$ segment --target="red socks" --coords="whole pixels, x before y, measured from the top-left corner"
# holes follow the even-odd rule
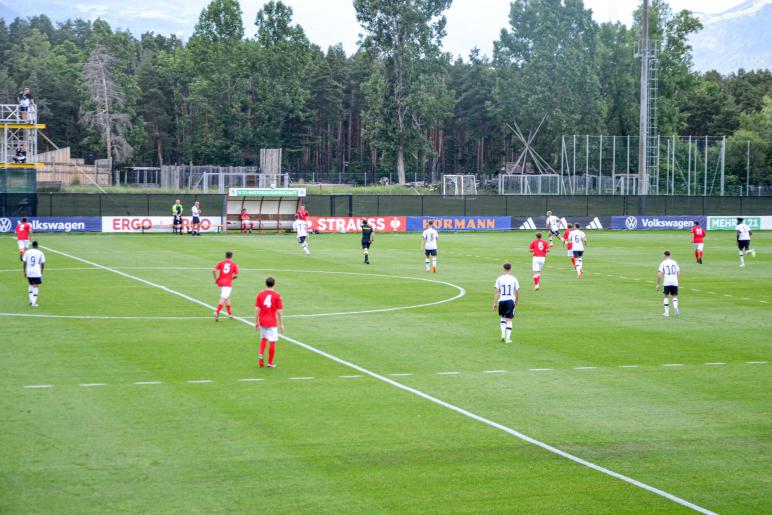
[[[223,305],[222,304],[218,304],[216,312],[218,315],[222,310]]]
[[[260,342],[260,350],[259,354],[262,356],[264,353],[267,341],[267,339],[263,338]]]
[[[540,281],[540,275],[537,275],[533,277],[534,283],[536,285],[538,285]]]
[[[268,365],[273,364],[274,357],[275,353],[275,342],[270,342],[268,360]]]
[[[230,316],[232,314],[232,310],[230,305],[226,305],[227,312]]]
[[[576,262],[574,257],[571,257],[571,261],[574,268],[576,267]]]

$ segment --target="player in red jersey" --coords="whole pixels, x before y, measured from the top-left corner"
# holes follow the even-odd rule
[[[305,208],[304,204],[300,204],[298,209],[295,213],[299,220],[307,222],[310,215],[308,211]]]
[[[32,232],[32,227],[25,216],[17,225],[15,231],[19,252],[20,260],[23,260],[23,256],[30,246],[30,236]]]
[[[694,252],[697,264],[703,264],[703,253],[704,239],[706,235],[705,228],[701,227],[699,221],[694,221],[694,225],[692,229],[692,240],[694,247]]]
[[[265,281],[267,288],[258,294],[256,300],[256,327],[260,332],[261,337],[260,346],[260,352],[258,358],[258,366],[264,367],[264,355],[266,343],[270,342],[267,367],[271,368],[275,367],[273,362],[275,353],[275,344],[278,338],[278,332],[284,333],[283,317],[282,316],[283,305],[281,295],[273,289],[275,284],[275,279],[269,276]]]
[[[254,223],[250,221],[250,215],[248,214],[246,209],[242,209],[240,217],[241,221],[241,232],[244,233],[249,232],[247,233],[252,233],[253,227],[254,227]]]
[[[541,232],[536,232],[536,239],[532,241],[529,247],[529,251],[533,254],[532,264],[534,287],[535,291],[540,289],[540,278],[546,258],[547,253],[550,249],[549,243],[543,240]]]
[[[576,264],[572,249],[572,242],[569,235],[573,228],[573,224],[569,223],[568,222],[566,231],[564,232],[563,239],[564,243],[567,247],[568,255],[572,263],[572,267],[575,268]]]
[[[214,313],[215,321],[218,321],[223,305],[227,306],[226,307],[229,318],[233,318],[230,298],[232,290],[232,284],[233,280],[238,278],[239,274],[239,270],[237,264],[232,261],[233,253],[229,250],[225,255],[226,259],[216,264],[212,271],[215,282],[221,289],[220,298],[217,309]]]

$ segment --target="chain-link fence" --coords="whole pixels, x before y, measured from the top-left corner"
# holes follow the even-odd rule
[[[508,196],[487,195],[458,197],[445,197],[437,195],[313,195],[305,197],[304,203],[313,216],[537,216],[549,210],[560,216],[664,215],[772,215],[772,197],[751,197],[621,196],[556,196],[552,195]],[[179,198],[184,208],[184,214],[189,214],[190,207],[198,199],[204,213],[216,216],[225,216],[225,196],[216,194],[122,194],[58,193],[38,193],[34,194],[0,194],[0,216],[44,216],[61,217],[84,216],[148,216],[171,215],[171,205]]]

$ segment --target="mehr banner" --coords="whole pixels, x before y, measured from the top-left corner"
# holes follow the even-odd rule
[[[430,220],[434,220],[434,226],[437,230],[444,231],[487,231],[512,230],[512,218],[508,216],[439,216],[435,217],[419,216],[407,216],[407,231],[412,232],[421,232],[427,228]]]
[[[738,216],[709,216],[708,219],[707,230],[735,230]],[[744,223],[748,225],[753,230],[772,230],[772,216],[742,216]]]
[[[114,216],[114,217],[101,217],[101,228],[102,232],[111,233],[133,233],[156,232],[172,232],[172,224],[173,218],[170,216]],[[200,222],[200,232],[219,232],[222,228],[222,217],[201,217]],[[190,227],[192,221],[190,217],[183,217],[183,231]]]
[[[32,227],[33,234],[38,233],[61,232],[67,233],[72,232],[100,232],[102,228],[100,217],[27,217]],[[13,233],[16,227],[23,217],[0,217],[0,233]]]
[[[683,215],[679,216],[611,216],[611,230],[690,230],[694,227],[694,222],[697,221],[704,227],[706,227],[707,221],[707,217],[703,216],[689,215]]]

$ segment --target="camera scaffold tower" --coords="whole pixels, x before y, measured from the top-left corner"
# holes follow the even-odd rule
[[[43,169],[43,164],[37,162],[38,152],[37,131],[47,126],[37,123],[35,108],[27,112],[27,117],[23,116],[18,104],[0,104],[0,127],[2,131],[2,142],[0,146],[0,193],[34,193],[37,189],[36,171]],[[26,152],[26,159],[21,163],[13,161],[18,149]]]

